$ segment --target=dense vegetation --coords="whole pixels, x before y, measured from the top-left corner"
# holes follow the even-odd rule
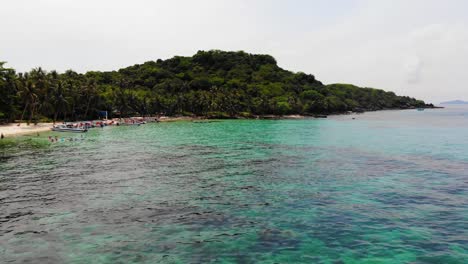
[[[66,120],[88,119],[98,117],[99,111],[107,111],[111,116],[148,115],[162,114],[171,115],[200,115],[216,117],[228,117],[273,114],[279,115],[292,114],[321,114],[384,109],[399,109],[419,107],[431,107],[422,101],[407,97],[397,96],[392,92],[343,84],[324,85],[312,75],[303,73],[294,73],[280,68],[273,57],[266,55],[255,55],[242,52],[200,51],[190,58],[177,56],[167,60],[152,61],[111,72],[98,72],[92,71],[82,74],[70,70],[60,74],[55,71],[47,72],[39,67],[26,73],[17,73],[13,70],[5,68],[4,63],[0,63],[0,118],[5,121],[22,120],[35,121],[39,119]]]

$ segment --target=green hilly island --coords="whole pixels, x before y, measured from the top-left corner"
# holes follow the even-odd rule
[[[33,121],[42,120],[84,120],[98,117],[99,111],[107,111],[113,117],[122,117],[134,115],[193,115],[220,118],[251,117],[255,115],[285,115],[294,114],[309,115],[343,113],[349,111],[370,111],[386,109],[428,108],[434,106],[419,100],[378,89],[358,87],[350,84],[323,84],[312,75],[301,72],[296,73],[280,68],[273,56],[250,54],[242,51],[232,52],[211,50],[198,52],[190,57],[178,56],[165,60],[150,61],[114,71],[103,72],[91,71],[82,74],[71,70],[61,73],[36,68],[24,73],[19,73],[6,67],[4,62],[0,64],[0,119],[7,122],[20,119]]]

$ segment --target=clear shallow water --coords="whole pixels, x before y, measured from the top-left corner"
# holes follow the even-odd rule
[[[0,147],[0,263],[467,263],[468,251],[468,108],[442,110],[377,112],[354,116],[340,116],[322,120],[224,121],[200,124],[188,122],[150,124],[139,127],[112,127],[91,130],[82,141],[49,144],[46,139],[47,134],[38,137],[23,137]]]

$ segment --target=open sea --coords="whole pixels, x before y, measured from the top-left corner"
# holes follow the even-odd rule
[[[357,115],[332,116],[326,119],[276,120],[231,120],[201,123],[187,122],[154,123],[136,127],[109,127],[92,129],[86,135],[63,133],[44,133],[39,136],[24,136],[0,141],[0,263],[328,263],[468,263],[468,107],[451,107],[444,109],[371,112]],[[65,137],[63,142],[49,143],[47,135]]]

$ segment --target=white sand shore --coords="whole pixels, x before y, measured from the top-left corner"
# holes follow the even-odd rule
[[[53,125],[53,123],[38,123],[37,125],[31,124],[29,126],[23,122],[19,127],[17,123],[12,123],[14,124],[0,125],[0,134],[2,134],[6,137],[10,136],[14,136],[28,134],[32,134],[41,132],[50,131],[50,129]]]

